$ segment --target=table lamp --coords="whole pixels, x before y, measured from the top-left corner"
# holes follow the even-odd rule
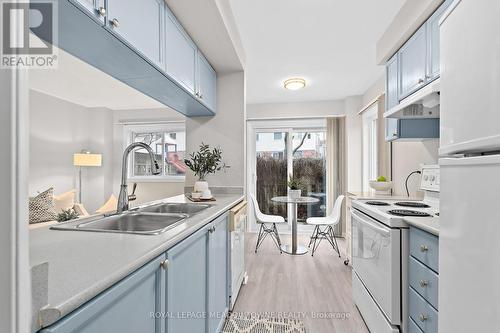
[[[79,196],[78,200],[81,204],[82,192],[82,167],[100,167],[102,164],[102,154],[94,154],[87,150],[83,150],[79,153],[75,153],[73,156],[73,162],[74,166],[79,166]]]

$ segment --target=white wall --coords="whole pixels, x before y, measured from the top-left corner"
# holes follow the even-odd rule
[[[220,171],[218,174],[208,176],[207,180],[211,186],[230,186],[245,187],[246,132],[245,119],[246,115],[245,88],[245,77],[244,72],[238,72],[227,74],[219,74],[217,80],[217,114],[213,117],[198,117],[186,119],[187,139],[187,151],[190,153],[199,149],[199,146],[202,142],[208,144],[212,147],[217,146],[221,148],[224,162],[231,167],[224,172]],[[193,186],[196,179],[191,171],[188,171],[186,179],[186,186]]]
[[[363,95],[362,98],[362,105],[365,106],[372,102],[373,100],[385,92],[385,74],[384,74],[371,85]]]
[[[433,139],[420,142],[406,142],[402,141],[393,143],[393,160],[392,164],[393,170],[393,178],[395,182],[393,190],[395,195],[406,195],[405,184],[404,185],[406,177],[413,171],[421,169],[421,164],[436,164],[438,161],[438,157],[439,139]],[[408,183],[409,191],[411,196],[422,196],[424,193],[417,193],[420,185],[420,175],[412,175]]]
[[[102,167],[83,168],[82,175],[82,202],[89,212],[93,212],[102,205],[111,192],[112,158],[111,160],[112,116],[111,110],[105,109],[89,109],[45,94],[30,90],[30,160],[29,191],[30,195],[34,195],[39,191],[43,191],[50,187],[54,187],[55,194],[59,194],[72,189],[77,189],[78,183],[78,169],[73,164],[73,154],[85,149],[102,154]]]
[[[345,103],[346,125],[346,144],[347,166],[346,172],[347,174],[347,191],[361,191],[362,187],[362,124],[361,117],[358,113],[362,106],[362,100],[361,96],[347,97]]]
[[[161,109],[135,110],[121,110],[113,111],[113,181],[113,192],[118,198],[121,179],[122,158],[126,143],[124,140],[123,129],[125,124],[146,123],[155,123],[169,121],[185,121],[185,117],[181,114],[173,110],[166,108]],[[133,206],[150,201],[156,200],[177,195],[184,193],[184,182],[174,182],[160,181],[156,182],[150,181],[145,182],[137,182],[138,185],[136,191],[137,200],[129,204]],[[128,190],[131,191],[131,186]]]
[[[339,115],[345,115],[345,100],[334,100],[332,101],[299,102],[295,103],[271,103],[251,104],[247,105],[247,119],[266,119],[273,118],[320,117]]]
[[[73,154],[85,149],[102,154],[102,167],[82,168],[82,202],[90,214],[102,206],[112,193],[118,196],[120,183],[122,156],[125,144],[123,140],[123,124],[137,122],[183,121],[185,117],[171,109],[126,110],[114,111],[104,108],[88,108],[59,99],[30,89],[30,163],[29,194],[33,195],[50,187],[54,187],[55,193],[59,194],[72,189],[77,189],[78,183],[78,168],[73,166]],[[143,182],[139,183],[136,193],[137,199],[132,205],[138,204],[184,193],[184,182]]]

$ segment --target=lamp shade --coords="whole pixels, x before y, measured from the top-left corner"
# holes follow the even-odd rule
[[[74,166],[93,166],[98,167],[102,165],[102,156],[101,154],[81,153],[75,153],[73,156],[73,162]]]

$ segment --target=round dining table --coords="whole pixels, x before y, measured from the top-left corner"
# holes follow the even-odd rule
[[[286,253],[293,255],[299,255],[305,254],[309,251],[306,246],[300,245],[297,244],[297,217],[298,219],[297,209],[299,204],[311,204],[319,202],[319,199],[312,197],[306,197],[292,198],[288,196],[279,196],[271,198],[271,201],[278,203],[284,203],[292,205],[292,231],[291,244],[281,245],[281,250]]]

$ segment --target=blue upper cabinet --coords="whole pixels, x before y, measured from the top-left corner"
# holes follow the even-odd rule
[[[107,0],[107,27],[127,43],[140,52],[149,60],[162,69],[164,66],[163,47],[164,43],[163,32],[164,8],[163,0],[144,0],[140,1],[132,0]]]
[[[224,321],[225,314],[227,313],[229,303],[228,288],[228,215],[225,214],[213,222],[209,230],[208,263],[209,263],[208,276],[208,308],[209,314],[215,314],[208,317],[208,324],[209,332],[213,333],[221,331]]]
[[[399,64],[399,85],[400,89],[399,100],[403,99],[417,90],[425,84],[426,72],[426,56],[427,52],[426,25],[424,24],[403,46],[398,52]]]
[[[440,73],[440,64],[439,29],[439,21],[444,12],[452,2],[454,0],[446,0],[436,11],[428,20],[427,25],[427,70],[426,81],[430,82],[439,77]]]
[[[166,39],[166,73],[170,76],[192,94],[195,95],[196,69],[196,65],[197,49],[195,45],[171,12],[167,7],[165,31]]]
[[[167,272],[167,276],[166,311],[173,314],[172,318],[166,318],[166,333],[189,332],[206,332],[207,320],[204,316],[207,312],[207,255],[208,232],[206,226],[167,252],[167,256],[169,261]],[[194,318],[182,318],[181,313],[199,314],[199,316]]]
[[[107,10],[106,12],[105,0],[71,0],[69,1],[75,4],[91,17],[96,20],[102,24],[104,24],[104,20],[106,16]]]
[[[161,255],[155,259],[78,309],[51,326],[42,330],[42,333],[94,333],[98,332],[143,333],[162,333],[162,319],[151,317],[151,313],[161,313],[165,311],[164,290],[165,271],[162,265],[165,259],[165,255]]]
[[[216,73],[201,52],[197,52],[197,90],[196,95],[200,101],[200,102],[204,103],[207,107],[215,112],[216,108]]]
[[[399,93],[398,84],[399,86],[398,77],[398,57],[396,53],[389,61],[386,66],[386,109],[388,110],[395,106],[399,103]]]
[[[173,16],[168,21],[165,12],[171,15],[163,0],[61,0],[56,2],[58,7],[58,36],[56,46],[109,75],[188,117],[215,115],[215,107],[196,96],[197,78],[197,55],[200,51],[184,32],[184,42],[179,44],[179,39],[174,39],[168,46],[166,33],[176,31],[165,27],[170,23],[177,23],[177,31],[185,32]],[[215,90],[215,82],[213,86],[203,90],[205,91]],[[38,34],[41,39],[47,38],[42,34]],[[211,96],[210,92],[203,95]],[[170,61],[167,67],[166,59]]]
[[[452,0],[446,0],[410,38],[386,64],[386,109],[389,110],[399,104],[399,102],[439,77],[440,73],[439,30],[439,20],[448,6],[454,1]]]

